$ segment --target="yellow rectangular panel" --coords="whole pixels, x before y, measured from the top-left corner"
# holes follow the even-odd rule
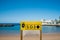
[[[38,21],[40,22],[30,21],[32,22],[27,21],[29,22],[24,21],[26,22],[21,22],[20,25],[21,30],[42,30],[42,22]]]

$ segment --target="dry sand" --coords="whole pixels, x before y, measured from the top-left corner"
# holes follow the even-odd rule
[[[56,34],[43,34],[42,36],[42,40],[60,40],[60,34],[58,33],[54,33]],[[0,40],[20,40],[20,35],[0,35]],[[35,36],[25,36],[24,35],[23,40],[39,40],[40,37],[37,35]]]

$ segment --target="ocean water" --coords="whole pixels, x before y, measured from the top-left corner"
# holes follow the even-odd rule
[[[20,25],[15,25],[17,26],[9,27],[0,27],[0,35],[4,35],[3,34],[5,35],[6,33],[7,35],[12,34],[20,34]],[[56,26],[42,26],[42,32],[45,33],[60,33],[60,27]]]

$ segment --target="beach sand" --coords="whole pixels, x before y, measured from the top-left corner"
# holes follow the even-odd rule
[[[60,40],[60,34],[59,33],[56,33],[52,34],[42,34],[42,40]],[[0,40],[20,40],[20,35],[0,35]],[[38,35],[34,35],[36,36],[25,36],[24,35],[23,40],[39,40],[40,36]]]

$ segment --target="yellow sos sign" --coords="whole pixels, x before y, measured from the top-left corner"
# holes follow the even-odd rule
[[[20,25],[21,30],[42,30],[42,22],[41,22],[37,21],[39,22],[35,21],[37,22],[33,21],[28,22],[30,21],[25,22],[27,21],[23,22],[21,22]]]

